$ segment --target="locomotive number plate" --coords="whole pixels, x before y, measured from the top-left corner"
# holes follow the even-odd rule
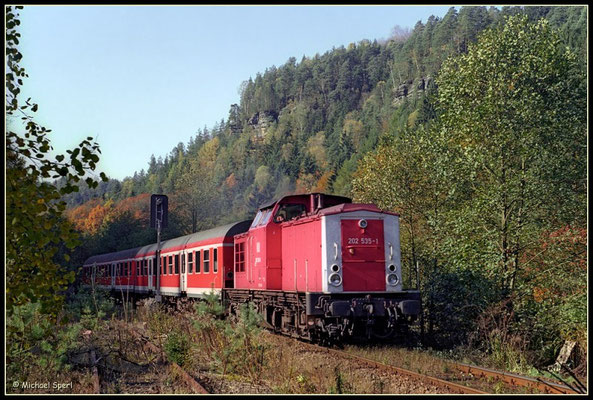
[[[370,238],[364,237],[360,238],[354,237],[355,238],[349,237],[351,238],[347,238],[347,243],[350,245],[356,245],[360,244],[365,245],[378,245],[379,243],[379,239],[377,238]]]

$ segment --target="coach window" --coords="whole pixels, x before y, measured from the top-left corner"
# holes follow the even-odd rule
[[[169,256],[168,259],[169,257],[169,263],[168,274],[171,275],[173,274],[173,256]]]
[[[209,256],[210,251],[208,250],[204,250],[204,273],[209,273],[210,263],[210,254]]]
[[[213,272],[216,273],[218,272],[218,264],[217,249],[215,249],[217,248],[213,249]]]
[[[197,273],[201,273],[201,251],[196,251],[195,262],[195,272]]]
[[[148,272],[151,277],[153,274],[154,269],[153,268],[153,260],[151,259],[148,260],[149,266],[149,270]]]
[[[193,273],[193,252],[189,252],[188,255],[188,272],[189,274]]]
[[[166,275],[166,271],[165,258],[161,256],[160,259],[160,263],[161,273],[162,275]]]
[[[180,264],[179,254],[177,254],[174,256],[175,274],[177,275],[179,274],[179,270]]]

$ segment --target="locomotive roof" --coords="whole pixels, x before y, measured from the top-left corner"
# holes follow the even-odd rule
[[[355,203],[346,203],[333,206],[320,210],[319,215],[330,215],[339,213],[343,213],[359,211],[368,211],[399,216],[399,214],[387,211],[382,210],[373,204]]]
[[[278,202],[292,197],[308,197],[312,195],[321,195],[325,197],[332,198],[336,200],[340,200],[344,203],[351,203],[352,201],[350,198],[342,196],[333,195],[329,195],[324,193],[315,192],[311,193],[292,195],[284,196],[278,199],[273,200],[264,204],[259,207],[259,211],[273,206]]]
[[[233,238],[234,235],[247,231],[252,221],[246,220],[217,227],[207,230],[194,233],[180,237],[171,239],[161,242],[161,251],[176,248],[182,248],[189,244],[216,238],[224,238],[223,239]],[[154,243],[149,245],[99,255],[92,256],[85,261],[83,265],[106,263],[112,261],[132,258],[155,253],[158,245]]]

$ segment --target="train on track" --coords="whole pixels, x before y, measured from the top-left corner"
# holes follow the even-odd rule
[[[93,285],[100,289],[150,296],[201,298],[212,292],[219,294],[227,313],[236,313],[242,304],[251,303],[263,317],[263,324],[277,332],[315,342],[343,340],[349,338],[386,339],[406,332],[421,312],[420,291],[403,289],[399,234],[399,215],[381,210],[374,205],[353,203],[349,198],[319,193],[287,196],[260,207],[254,219],[235,223],[163,241],[159,251],[156,244],[94,256],[87,259],[82,266],[83,285]]]

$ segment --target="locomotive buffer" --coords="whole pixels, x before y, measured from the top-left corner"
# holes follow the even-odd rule
[[[150,213],[150,228],[156,228],[157,232],[156,268],[156,271],[152,271],[156,276],[155,300],[161,303],[160,284],[160,277],[161,267],[160,263],[161,241],[161,229],[167,227],[168,223],[168,199],[167,195],[151,194]],[[149,278],[153,280],[153,277]]]

